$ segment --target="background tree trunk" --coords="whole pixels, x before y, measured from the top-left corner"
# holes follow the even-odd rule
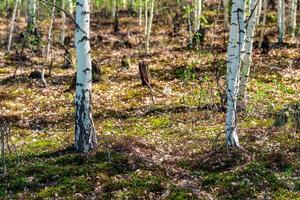
[[[150,41],[150,37],[152,29],[153,16],[154,12],[154,8],[155,0],[151,0],[151,7],[149,19],[147,29],[146,47],[146,54],[150,53],[149,52]]]
[[[266,20],[268,8],[268,0],[264,0],[263,3],[263,11],[264,9],[263,15],[262,26],[263,28],[260,34],[259,43],[258,48],[260,49],[262,45],[263,38],[265,33],[265,27],[264,27],[266,24]]]
[[[15,22],[16,18],[17,8],[18,8],[19,0],[15,0],[14,11],[13,9],[13,14],[10,27],[9,36],[7,50],[9,53],[11,49],[12,40],[14,29]]]
[[[62,22],[61,33],[61,41],[60,39],[61,45],[64,45],[65,35],[66,18],[65,12],[61,11]],[[62,0],[61,5],[63,10],[64,8],[65,10],[65,0]]]
[[[285,30],[285,1],[283,0],[278,0],[278,5],[277,9],[278,17],[277,23],[278,27],[278,44],[282,45],[284,40]]]
[[[295,36],[296,23],[297,7],[297,0],[289,0],[289,17],[288,30],[292,37],[294,38]]]
[[[27,28],[29,32],[33,33],[36,27],[36,0],[28,0],[28,15],[27,24]]]
[[[46,52],[45,58],[45,62],[44,65],[47,65],[50,52],[51,48],[52,35],[52,31],[53,25],[55,14],[55,8],[53,5],[52,10],[51,20],[48,32],[48,40]],[[44,85],[46,85],[45,75],[44,70],[44,66],[42,66],[41,71],[41,80]],[[57,3],[56,2],[56,0],[53,0],[53,4]]]
[[[229,18],[229,4],[228,0],[223,0],[224,14],[224,21],[225,29],[229,29],[228,30],[230,29]]]

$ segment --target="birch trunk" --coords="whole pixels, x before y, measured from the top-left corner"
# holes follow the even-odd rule
[[[256,13],[257,11],[256,24],[259,24],[260,23],[260,19],[262,8],[262,3],[263,5],[262,0],[258,0],[257,5],[257,9]],[[250,5],[251,8],[251,3],[249,3]]]
[[[289,32],[294,39],[295,36],[296,23],[297,7],[297,0],[289,0],[289,19],[288,28]]]
[[[115,19],[116,15],[116,4],[117,4],[116,0],[112,0],[112,19]]]
[[[9,38],[8,42],[7,51],[10,52],[11,48],[12,40],[14,29],[14,27],[16,19],[16,15],[19,2],[19,0],[15,0],[14,11],[13,9],[13,14],[11,22],[9,34]]]
[[[237,134],[237,110],[236,112],[237,104],[237,97],[239,89],[239,83],[240,69],[241,59],[244,53],[243,46],[244,48],[245,30],[245,26],[244,22],[245,18],[245,11],[244,13],[245,5],[245,0],[233,0],[232,6],[230,32],[227,53],[227,87],[226,91],[227,99],[226,127],[226,141],[228,146],[239,147],[239,142]]]
[[[263,6],[264,10],[263,17],[262,26],[263,28],[260,34],[259,43],[258,48],[260,49],[262,45],[263,38],[264,36],[265,30],[264,26],[266,25],[266,19],[268,8],[268,0],[264,0],[263,3],[264,1],[263,5],[264,4]]]
[[[51,20],[48,32],[48,39],[47,48],[46,50],[45,61],[44,65],[47,65],[50,52],[52,37],[52,31],[53,25],[55,14],[55,8],[53,5],[52,10]],[[45,75],[44,71],[44,67],[42,64],[41,73],[41,79],[44,85],[46,85]],[[56,2],[56,0],[53,0],[53,4],[57,3]]]
[[[61,33],[61,45],[64,45],[65,35],[66,18],[65,12],[61,11],[62,22]],[[62,5],[62,9],[65,9],[65,0],[62,0],[61,5]]]
[[[97,144],[96,134],[92,117],[91,97],[92,93],[92,72],[91,61],[90,34],[90,0],[77,0],[76,7],[76,22],[80,28],[77,27],[75,33],[76,52],[77,58],[77,74],[75,104],[76,109],[75,130],[75,147],[78,152],[87,152],[96,148]]]
[[[36,0],[28,0],[28,12],[27,27],[28,31],[33,33],[35,28],[36,28]]]
[[[142,24],[142,10],[143,12],[142,0],[139,0],[139,26],[143,25]]]
[[[144,32],[145,36],[147,36],[148,22],[148,13],[149,15],[148,8],[148,0],[145,0],[145,12],[144,10],[145,14],[145,25]]]
[[[282,45],[284,40],[285,30],[285,4],[284,0],[278,0],[278,10],[277,8],[278,16],[277,24],[278,28],[278,44]]]
[[[155,0],[151,0],[151,7],[149,19],[147,29],[146,47],[146,54],[150,53],[149,52],[150,41],[150,37],[152,29],[153,16],[154,12],[154,6]]]
[[[200,19],[202,11],[202,0],[196,0],[195,3],[194,7],[195,23],[194,32],[196,33],[200,28]]]
[[[250,71],[250,67],[252,63],[252,59],[253,41],[254,34],[256,23],[256,19],[258,16],[258,7],[256,7],[256,0],[251,0],[249,9],[251,14],[247,25],[245,43],[245,54],[242,61],[241,70],[241,77],[239,93],[239,100],[244,101],[245,103],[246,97],[246,89],[249,78]]]

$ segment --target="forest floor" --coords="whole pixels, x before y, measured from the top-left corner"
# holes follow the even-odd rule
[[[221,91],[216,80],[220,76],[220,84],[224,87],[224,77],[226,70],[226,35],[218,25],[208,31],[204,45],[198,50],[186,49],[187,35],[183,29],[178,37],[169,37],[170,27],[161,21],[154,21],[154,32],[151,40],[152,47],[150,56],[140,55],[139,44],[143,37],[143,29],[137,26],[136,18],[122,17],[120,21],[120,34],[112,34],[112,24],[106,20],[93,21],[91,38],[93,59],[97,60],[102,72],[102,82],[93,84],[93,108],[94,120],[99,139],[99,149],[87,155],[75,153],[73,149],[74,133],[74,92],[64,92],[69,86],[74,74],[75,69],[62,69],[63,61],[63,50],[55,50],[52,76],[47,79],[47,87],[41,87],[39,80],[29,78],[29,73],[45,61],[40,55],[32,55],[27,49],[27,58],[36,59],[36,64],[27,64],[19,68],[16,78],[12,78],[16,65],[5,52],[5,46],[3,42],[0,53],[0,118],[11,122],[10,136],[17,149],[17,157],[14,151],[7,155],[7,176],[0,176],[0,198],[9,199],[193,199],[300,199],[300,135],[289,125],[279,128],[273,126],[275,113],[290,104],[299,103],[300,96],[300,48],[295,45],[287,45],[281,48],[274,48],[265,56],[258,49],[254,49],[253,64],[248,91],[249,98],[245,111],[239,113],[238,133],[241,145],[240,149],[226,149],[224,136],[225,113],[221,105]],[[138,71],[138,63],[142,60],[146,61],[150,68],[155,105],[151,106],[151,98],[148,88],[142,87]],[[121,61],[124,55],[130,57],[131,65],[129,69],[121,69]],[[54,39],[59,40],[59,22],[55,26]],[[121,40],[127,40],[132,44],[131,48],[119,44]],[[6,29],[2,26],[0,38],[4,38]],[[67,34],[72,37],[71,24]],[[2,18],[1,23],[6,24]],[[127,36],[129,29],[131,34]]]

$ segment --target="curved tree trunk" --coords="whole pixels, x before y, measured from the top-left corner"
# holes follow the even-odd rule
[[[53,25],[55,14],[55,8],[53,5],[52,10],[51,20],[48,32],[48,40],[46,52],[45,58],[45,62],[44,65],[47,65],[50,52],[51,48],[52,36],[52,31]],[[44,70],[44,66],[42,66],[41,71],[41,79],[44,85],[46,85],[45,75]],[[56,0],[53,0],[53,4],[57,3],[56,2]]]
[[[241,77],[239,93],[239,100],[245,102],[246,98],[246,89],[249,77],[250,72],[250,68],[252,61],[252,60],[253,40],[256,22],[256,20],[258,13],[258,9],[259,9],[256,5],[256,0],[250,0],[250,12],[251,14],[247,25],[245,43],[245,54],[242,62],[241,69]]]
[[[76,52],[77,58],[77,75],[76,88],[75,105],[76,109],[75,130],[75,147],[78,152],[87,152],[91,150],[96,148],[97,144],[96,134],[92,117],[91,97],[92,93],[92,78],[91,55],[91,51],[89,37],[90,39],[90,0],[77,0],[76,7],[76,22],[80,28],[77,27],[75,33]]]
[[[244,13],[245,5],[245,0],[233,0],[232,6],[231,17],[230,33],[227,52],[227,87],[226,91],[227,99],[226,127],[226,141],[228,146],[239,147],[239,142],[237,134],[237,110],[236,112],[237,104],[237,98],[239,89],[239,85],[240,69],[241,59],[244,53],[243,46],[244,48],[245,30],[245,26],[244,22],[245,18],[245,11]]]

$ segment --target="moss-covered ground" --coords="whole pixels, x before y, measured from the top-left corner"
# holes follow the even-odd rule
[[[144,32],[132,22],[135,18],[121,17],[121,34],[112,34],[110,25],[101,20],[99,28],[93,25],[92,39],[93,58],[98,61],[102,71],[102,82],[93,84],[93,111],[99,146],[96,151],[86,154],[75,153],[73,149],[74,133],[74,92],[63,92],[68,88],[75,69],[61,69],[62,61],[61,53],[55,53],[54,69],[51,77],[47,79],[47,87],[41,87],[39,81],[28,78],[32,65],[22,66],[15,78],[11,78],[16,65],[4,53],[4,45],[1,50],[0,83],[0,117],[11,122],[11,140],[16,146],[18,155],[6,153],[7,176],[0,176],[0,199],[7,199],[198,199],[300,199],[300,134],[289,124],[280,128],[273,127],[275,113],[285,106],[300,101],[300,56],[298,47],[288,47],[272,49],[268,55],[262,55],[254,48],[253,64],[248,91],[248,100],[246,109],[238,114],[238,133],[241,145],[240,149],[226,149],[224,135],[225,114],[221,104],[221,91],[216,81],[216,74],[220,74],[220,84],[224,86],[224,74],[226,70],[225,53],[222,41],[226,34],[214,34],[216,30],[212,28],[208,31],[204,46],[199,51],[189,50],[181,46],[187,42],[187,35],[182,32],[178,38],[173,38],[168,35],[168,25],[155,22],[152,40],[152,53],[147,57],[139,55],[138,44]],[[151,106],[151,97],[149,91],[141,85],[138,72],[138,62],[145,59],[149,64],[151,74],[155,105]],[[126,35],[129,29],[133,34],[129,39],[134,48],[115,48],[112,44]],[[132,67],[127,70],[120,68],[123,55],[130,56]],[[102,35],[103,41],[96,40],[96,35]],[[59,38],[59,31],[55,31],[54,38]]]

